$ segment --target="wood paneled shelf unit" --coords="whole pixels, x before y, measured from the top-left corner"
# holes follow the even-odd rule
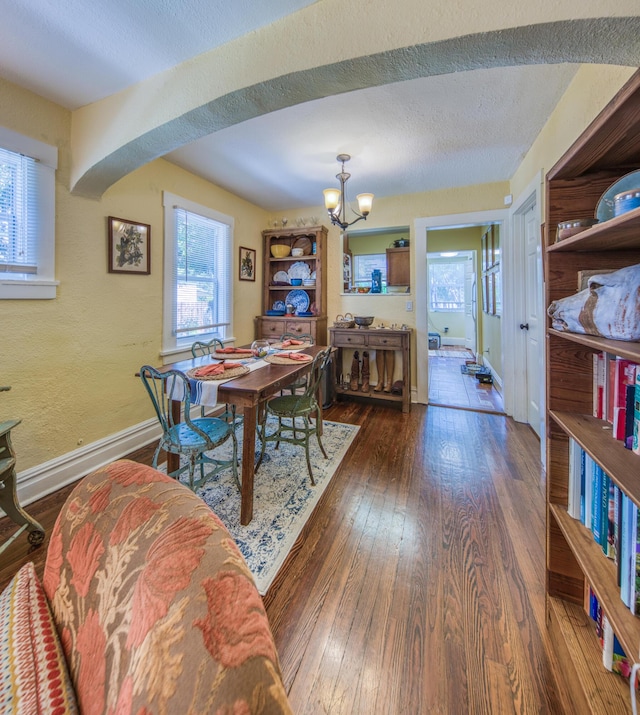
[[[566,697],[566,712],[621,714],[631,712],[628,682],[602,667],[602,649],[595,635],[595,626],[584,610],[585,586],[590,584],[622,647],[633,662],[640,647],[640,620],[622,603],[614,562],[606,558],[590,531],[567,513],[569,489],[569,439],[573,438],[632,500],[640,506],[640,458],[613,438],[607,422],[593,417],[593,353],[606,352],[640,363],[640,344],[559,331],[548,327],[546,335],[547,423],[547,613],[551,639],[559,656],[561,672],[557,673]],[[616,180],[640,167],[640,71],[633,76],[546,176],[545,250],[546,304],[577,292],[579,271],[613,269],[640,263],[640,208],[617,217],[556,243],[556,226],[562,221],[593,216],[601,196]]]
[[[326,250],[327,230],[325,226],[308,227],[277,229],[263,231],[263,314],[255,319],[255,337],[278,340],[285,332],[312,334],[317,344],[327,345]],[[287,296],[292,290],[303,290],[309,297],[309,308],[315,311],[313,316],[286,315],[282,316],[267,316],[266,311],[271,309],[277,301],[286,302]],[[274,276],[280,272],[287,273],[292,266],[299,262],[308,265],[310,274],[315,273],[315,286],[274,285],[275,281]],[[296,257],[290,254],[283,258],[272,257],[271,247],[275,244],[283,244],[291,247],[304,247],[305,255]]]

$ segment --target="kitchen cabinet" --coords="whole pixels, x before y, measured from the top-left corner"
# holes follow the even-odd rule
[[[387,286],[410,286],[410,247],[403,247],[401,248],[390,248],[386,249],[387,272]]]

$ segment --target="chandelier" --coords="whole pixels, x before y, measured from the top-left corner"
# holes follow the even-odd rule
[[[344,164],[352,158],[347,154],[338,154],[337,161],[342,163],[342,171],[336,177],[340,183],[340,188],[330,188],[323,191],[325,204],[332,224],[339,226],[342,230],[362,219],[366,219],[371,210],[374,195],[370,193],[366,193],[358,194],[356,198],[358,203],[358,211],[351,209],[352,213],[358,217],[348,223],[346,216],[346,209],[345,186],[347,181],[351,175],[344,171]]]

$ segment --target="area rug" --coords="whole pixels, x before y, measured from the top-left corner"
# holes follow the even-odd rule
[[[284,443],[276,450],[274,443],[268,443],[264,458],[254,481],[253,520],[246,526],[240,525],[240,495],[230,470],[223,471],[196,492],[206,502],[225,525],[238,545],[253,575],[259,592],[263,596],[267,591],[358,432],[359,426],[328,421],[324,421],[322,441],[329,458],[324,458],[313,436],[310,441],[310,457],[316,486],[311,485],[308,475],[304,448]],[[215,452],[216,457],[229,459],[232,445],[228,442]],[[238,451],[242,454],[242,428],[238,432]],[[256,459],[260,453],[259,443],[256,439]],[[268,422],[269,433],[273,430],[273,422]],[[160,470],[165,471],[166,463]]]
[[[473,358],[473,354],[471,351],[463,349],[464,350],[444,349],[439,349],[435,350],[429,350],[429,356],[452,358],[464,358],[468,359]]]

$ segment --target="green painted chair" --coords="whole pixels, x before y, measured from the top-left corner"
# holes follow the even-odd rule
[[[310,333],[305,334],[289,333],[284,333],[279,340],[282,342],[288,339],[302,340],[311,344],[314,345],[315,341],[313,337]],[[295,394],[300,389],[306,389],[307,383],[307,377],[306,375],[299,380],[285,387],[282,392],[287,391],[291,392],[291,394]]]
[[[276,450],[281,441],[305,447],[307,466],[311,484],[315,485],[310,459],[309,448],[310,437],[315,435],[323,455],[328,458],[321,440],[322,424],[322,406],[316,395],[323,373],[327,366],[332,349],[328,348],[316,355],[311,365],[304,393],[275,397],[267,402],[258,431],[261,443],[261,452],[254,471],[257,472],[264,456],[267,442],[276,442]],[[268,435],[266,421],[268,414],[278,418],[277,430]],[[310,417],[315,413],[315,423]]]
[[[214,338],[208,342],[202,341],[196,341],[192,344],[191,349],[192,357],[199,357],[213,354],[218,348],[222,349],[225,347],[223,342],[220,339]],[[243,420],[242,416],[236,416],[236,409],[235,405],[225,404],[224,412],[219,417],[233,425],[235,429]],[[206,416],[206,412],[207,406],[203,405],[201,409],[202,418]]]
[[[140,377],[150,397],[162,428],[163,433],[154,454],[152,466],[157,467],[158,458],[161,450],[186,457],[186,463],[168,475],[176,479],[188,470],[188,485],[193,491],[223,470],[231,467],[235,482],[240,489],[237,466],[237,442],[234,426],[222,419],[213,417],[202,417],[194,419],[190,418],[191,402],[189,381],[184,373],[176,370],[161,372],[150,366],[146,365],[140,369]],[[231,438],[233,447],[231,460],[219,460],[205,454],[218,448]],[[174,421],[172,410],[172,400],[181,402],[182,421],[178,422]],[[195,473],[197,466],[200,471],[200,478],[196,480]],[[212,469],[205,474],[205,465],[212,465]]]

